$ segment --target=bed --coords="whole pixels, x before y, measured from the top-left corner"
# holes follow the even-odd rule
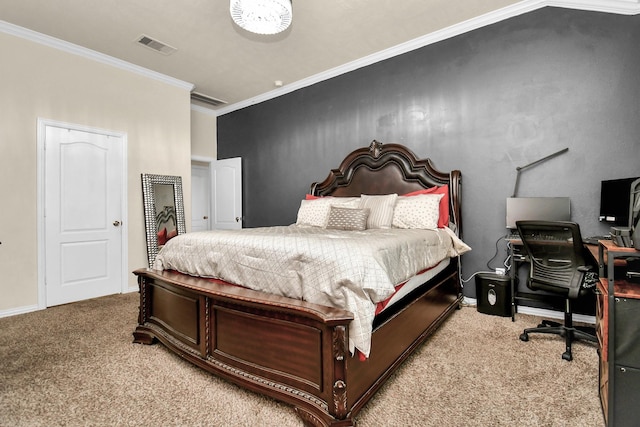
[[[317,201],[360,199],[367,195],[377,200],[393,194],[403,195],[404,204],[412,195],[436,192],[446,194],[437,199],[440,210],[437,227],[429,233],[450,236],[454,246],[443,259],[419,270],[420,274],[393,284],[400,292],[372,292],[367,275],[367,294],[375,294],[375,314],[371,319],[340,304],[318,303],[306,294],[293,297],[252,289],[253,283],[216,278],[217,273],[175,271],[168,255],[163,262],[162,250],[153,269],[136,269],[140,290],[140,306],[138,324],[133,334],[135,343],[150,344],[158,341],[193,364],[243,387],[292,405],[306,426],[354,426],[356,415],[390,375],[460,304],[462,298],[459,274],[459,255],[470,249],[460,240],[462,233],[460,197],[461,173],[456,170],[446,173],[436,170],[430,159],[419,159],[407,148],[398,144],[382,144],[374,140],[369,146],[358,149],[347,155],[338,168],[331,171],[325,180],[311,184],[307,205],[318,207]],[[338,226],[331,231],[331,239],[342,239],[343,233],[352,233],[352,229]],[[354,328],[361,321],[367,331],[362,339],[354,339],[361,326]],[[394,230],[374,230],[376,242]],[[310,270],[310,276],[299,279],[306,284],[316,270]],[[371,264],[364,264],[363,271],[375,270]],[[289,228],[307,230],[315,227],[300,227],[296,225]],[[303,200],[297,223],[302,219]],[[330,208],[331,215],[340,209]]]

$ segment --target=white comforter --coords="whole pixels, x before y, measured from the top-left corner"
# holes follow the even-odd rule
[[[355,315],[349,330],[349,344],[352,354],[356,348],[369,357],[372,326],[376,303],[384,300],[394,292],[394,287],[419,272],[435,265],[444,258],[457,256],[471,249],[448,228],[435,230],[395,229],[370,229],[363,231],[344,231],[292,225],[234,230],[219,230],[182,234],[168,241],[156,257],[154,269],[174,270],[194,276],[216,278],[256,290],[349,310]]]

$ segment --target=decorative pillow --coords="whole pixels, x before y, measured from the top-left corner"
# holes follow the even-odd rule
[[[176,228],[172,229],[172,231],[168,232],[167,231],[166,239],[167,241],[178,235],[178,232]]]
[[[319,227],[325,227],[330,205],[327,203],[321,203],[319,199],[315,200],[302,200],[298,211],[296,225],[307,225]]]
[[[162,246],[166,244],[167,238],[167,231],[166,227],[165,227],[157,233],[157,244],[158,246]]]
[[[326,228],[330,229],[347,230],[356,230],[360,231],[366,229],[367,221],[369,214],[369,209],[362,209],[346,208],[335,206],[331,206],[330,209],[329,216]]]
[[[444,194],[422,194],[420,195],[406,197],[404,196],[398,197],[394,211],[392,223],[393,227],[411,229],[434,229],[438,228],[439,214],[439,206]]]
[[[323,197],[309,200],[302,200],[298,213],[296,224],[299,225],[303,225],[321,227],[326,227],[330,208],[333,204],[340,207],[345,207],[358,208],[358,198],[350,197],[338,198],[340,197]]]
[[[449,188],[447,184],[441,186],[437,186],[422,190],[420,190],[405,194],[403,196],[407,197],[419,195],[424,194],[441,194],[445,195],[440,199],[439,212],[438,227],[443,228],[448,226],[450,221],[449,208]]]
[[[362,195],[360,198],[359,208],[364,209],[371,209],[367,220],[367,228],[372,229],[387,228],[391,228],[395,204],[398,196],[397,194],[390,194],[388,195]]]

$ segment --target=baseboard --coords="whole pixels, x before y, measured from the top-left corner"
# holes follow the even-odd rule
[[[531,307],[519,305],[517,308],[517,313],[531,315],[540,317],[547,318],[562,320],[564,319],[564,312],[558,311],[539,308]],[[582,314],[574,313],[573,316],[573,321],[577,323],[581,323],[593,325],[595,324],[595,316],[586,315]]]
[[[17,315],[24,314],[31,312],[40,310],[40,309],[37,304],[36,305],[32,305],[28,306],[13,308],[14,309],[4,310],[0,311],[0,318],[9,317]]]
[[[547,309],[518,305],[516,314],[525,314],[550,319],[564,320],[564,312]],[[595,325],[595,316],[579,314],[574,313],[573,318],[574,322]],[[477,306],[477,299],[473,298],[464,297],[462,303],[466,306]]]
[[[36,311],[47,308],[41,308],[37,305],[31,305],[29,306],[19,307],[7,310],[0,310],[0,318],[9,317]],[[123,294],[138,292],[139,288],[136,286],[126,288],[122,293]]]
[[[465,306],[469,306],[476,307],[477,305],[477,299],[464,296],[462,301],[462,305]]]

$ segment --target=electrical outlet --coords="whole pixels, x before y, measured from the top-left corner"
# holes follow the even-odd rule
[[[496,274],[501,275],[505,275],[505,268],[496,268],[495,271]]]

